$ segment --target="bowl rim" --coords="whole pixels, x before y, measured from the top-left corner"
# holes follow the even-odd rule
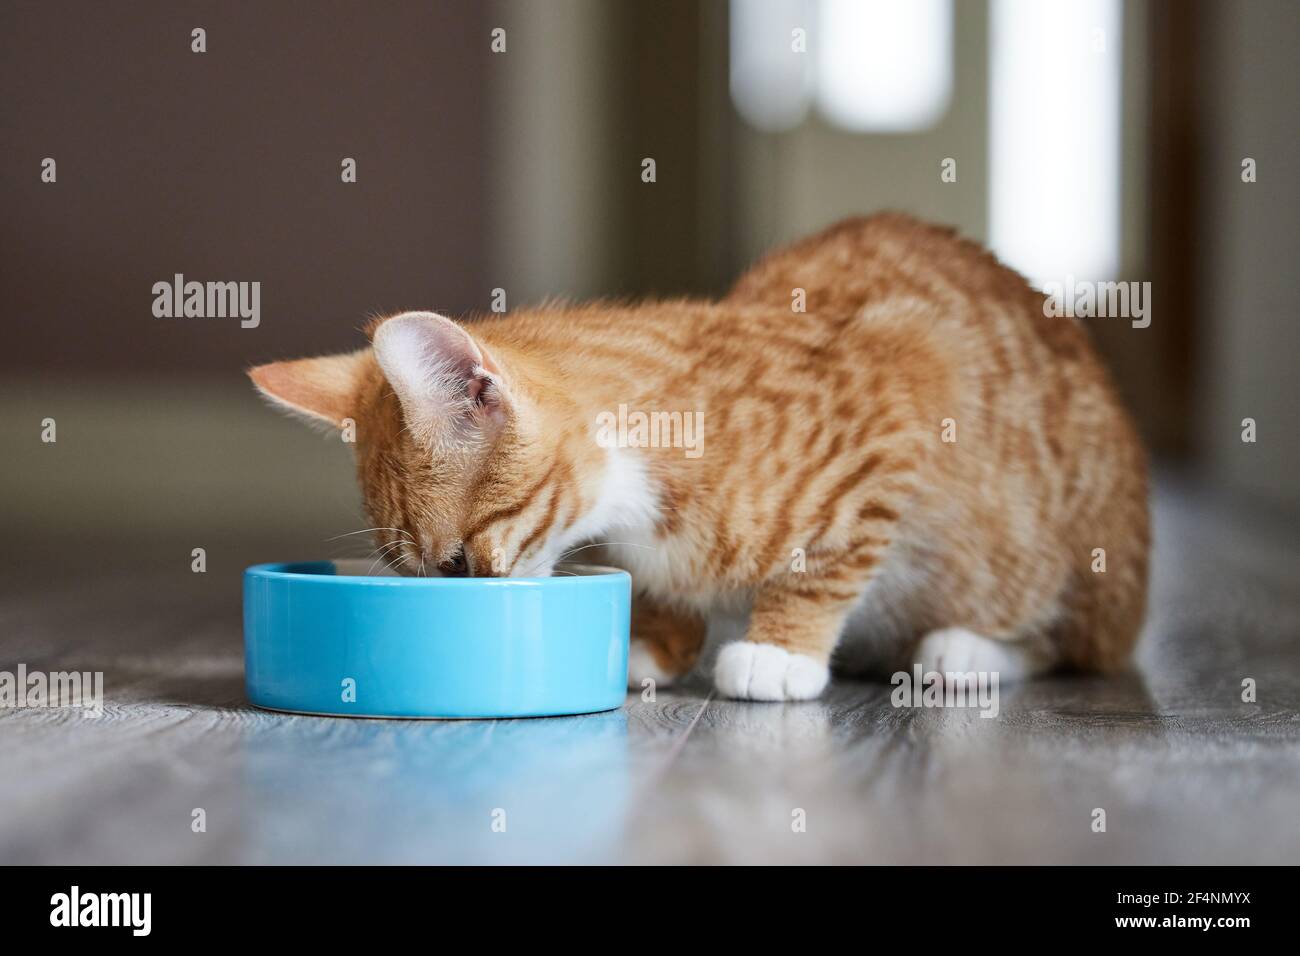
[[[632,577],[625,569],[579,562],[563,562],[556,566],[562,569],[583,569],[582,573],[569,576],[526,577],[423,577],[358,575],[288,570],[306,566],[337,565],[338,558],[263,563],[250,566],[244,572],[245,578],[265,578],[275,580],[310,582],[323,586],[448,588],[477,589],[497,587],[586,587],[607,585],[612,581]]]

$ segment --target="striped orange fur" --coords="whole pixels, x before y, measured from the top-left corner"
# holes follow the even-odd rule
[[[1149,546],[1146,465],[1140,443],[1079,323],[1044,315],[1043,297],[977,245],[903,215],[887,214],[847,221],[763,258],[718,302],[675,300],[638,304],[551,305],[461,324],[426,313],[407,313],[374,324],[371,347],[348,355],[262,366],[249,373],[264,393],[292,410],[334,424],[354,420],[360,484],[374,525],[406,531],[398,560],[406,573],[546,574],[566,551],[603,541],[603,556],[632,570],[637,596],[634,661],[658,680],[671,679],[696,662],[708,617],[723,612],[748,619],[746,639],[718,657],[718,686],[735,696],[777,700],[816,696],[836,648],[845,667],[896,667],[914,659],[928,636],[960,630],[997,651],[1014,652],[1027,674],[1060,664],[1109,671],[1125,662],[1143,621]],[[595,431],[618,408],[701,415],[703,441],[695,458],[678,446],[608,448]],[[794,311],[801,289],[807,311]]]

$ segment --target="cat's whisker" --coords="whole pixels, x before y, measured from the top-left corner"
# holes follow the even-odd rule
[[[390,543],[382,548],[381,552],[372,564],[367,572],[367,576],[371,574],[376,566],[395,548],[400,552],[401,546],[407,542],[399,540]]]
[[[653,551],[661,550],[656,547],[636,542],[618,541],[598,541],[567,550],[554,559],[554,564],[560,563],[581,551],[596,547],[617,546],[635,547]],[[519,576],[525,577],[534,576],[543,562],[539,559],[529,566],[528,570]],[[580,576],[570,572],[558,572],[553,567],[552,574],[565,573]]]
[[[359,547],[362,546],[362,542],[346,542],[343,546],[333,549],[335,557],[350,557],[364,559],[372,557],[379,551],[398,541],[395,540],[382,543],[378,546],[354,553],[348,555],[347,550],[349,544],[355,545]]]
[[[644,548],[648,550],[660,550],[656,547],[632,542],[605,541],[601,542],[595,542],[566,551],[553,560],[557,564],[580,551],[595,547],[600,547],[612,545],[618,545]],[[541,558],[529,565],[528,570],[520,576],[533,576],[543,562]]]
[[[380,545],[369,552],[366,557],[379,553],[380,558],[390,549],[405,543],[398,539]]]
[[[404,529],[392,527],[374,527],[348,532],[325,539],[328,542],[355,535],[369,533],[379,531],[393,531],[404,535],[408,538],[413,537]]]
[[[357,547],[350,547],[346,548],[333,548],[329,550],[329,557],[333,559],[366,559],[373,556],[375,549],[364,549]]]
[[[623,546],[638,547],[650,550],[660,550],[656,547],[633,542],[611,541],[603,541],[601,542],[595,542],[579,547],[571,549],[563,553],[555,559],[557,562],[562,561],[580,551],[595,547],[602,547],[614,545]]]
[[[381,571],[381,575],[387,572],[396,570],[396,564],[407,560],[407,555],[399,549],[395,558],[389,560]]]

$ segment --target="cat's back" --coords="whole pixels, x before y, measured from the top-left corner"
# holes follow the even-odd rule
[[[954,229],[927,223],[899,212],[846,219],[812,236],[769,253],[738,280],[724,302],[735,308],[765,307],[755,336],[779,335],[782,327],[796,330],[838,352],[852,351],[857,362],[870,365],[878,359],[882,344],[890,349],[903,340],[916,347],[910,350],[930,359],[927,374],[951,373],[958,391],[973,394],[994,388],[1005,397],[1017,393],[1061,395],[1064,391],[1093,393],[1122,418],[1108,377],[1081,325],[1075,320],[1044,314],[1044,295],[978,243],[960,237]]]
[[[1038,297],[1021,276],[1004,266],[982,246],[959,236],[955,229],[928,223],[902,213],[889,212],[845,219],[811,236],[768,253],[736,282],[725,301],[773,304],[790,303],[797,290],[805,292],[807,311],[834,318],[899,296],[932,300],[938,304],[968,302],[976,296],[1032,305]]]

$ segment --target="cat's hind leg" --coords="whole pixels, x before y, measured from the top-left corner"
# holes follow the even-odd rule
[[[702,616],[662,605],[638,593],[633,599],[632,618],[632,635],[629,652],[628,688],[640,690],[645,680],[652,680],[657,687],[668,688],[695,664],[705,640],[707,625]]]
[[[963,627],[950,627],[932,631],[923,636],[916,646],[913,659],[925,672],[952,673],[997,673],[1000,682],[1023,680],[1051,669],[1057,662],[1045,643],[1038,640],[1004,640],[989,638]]]

